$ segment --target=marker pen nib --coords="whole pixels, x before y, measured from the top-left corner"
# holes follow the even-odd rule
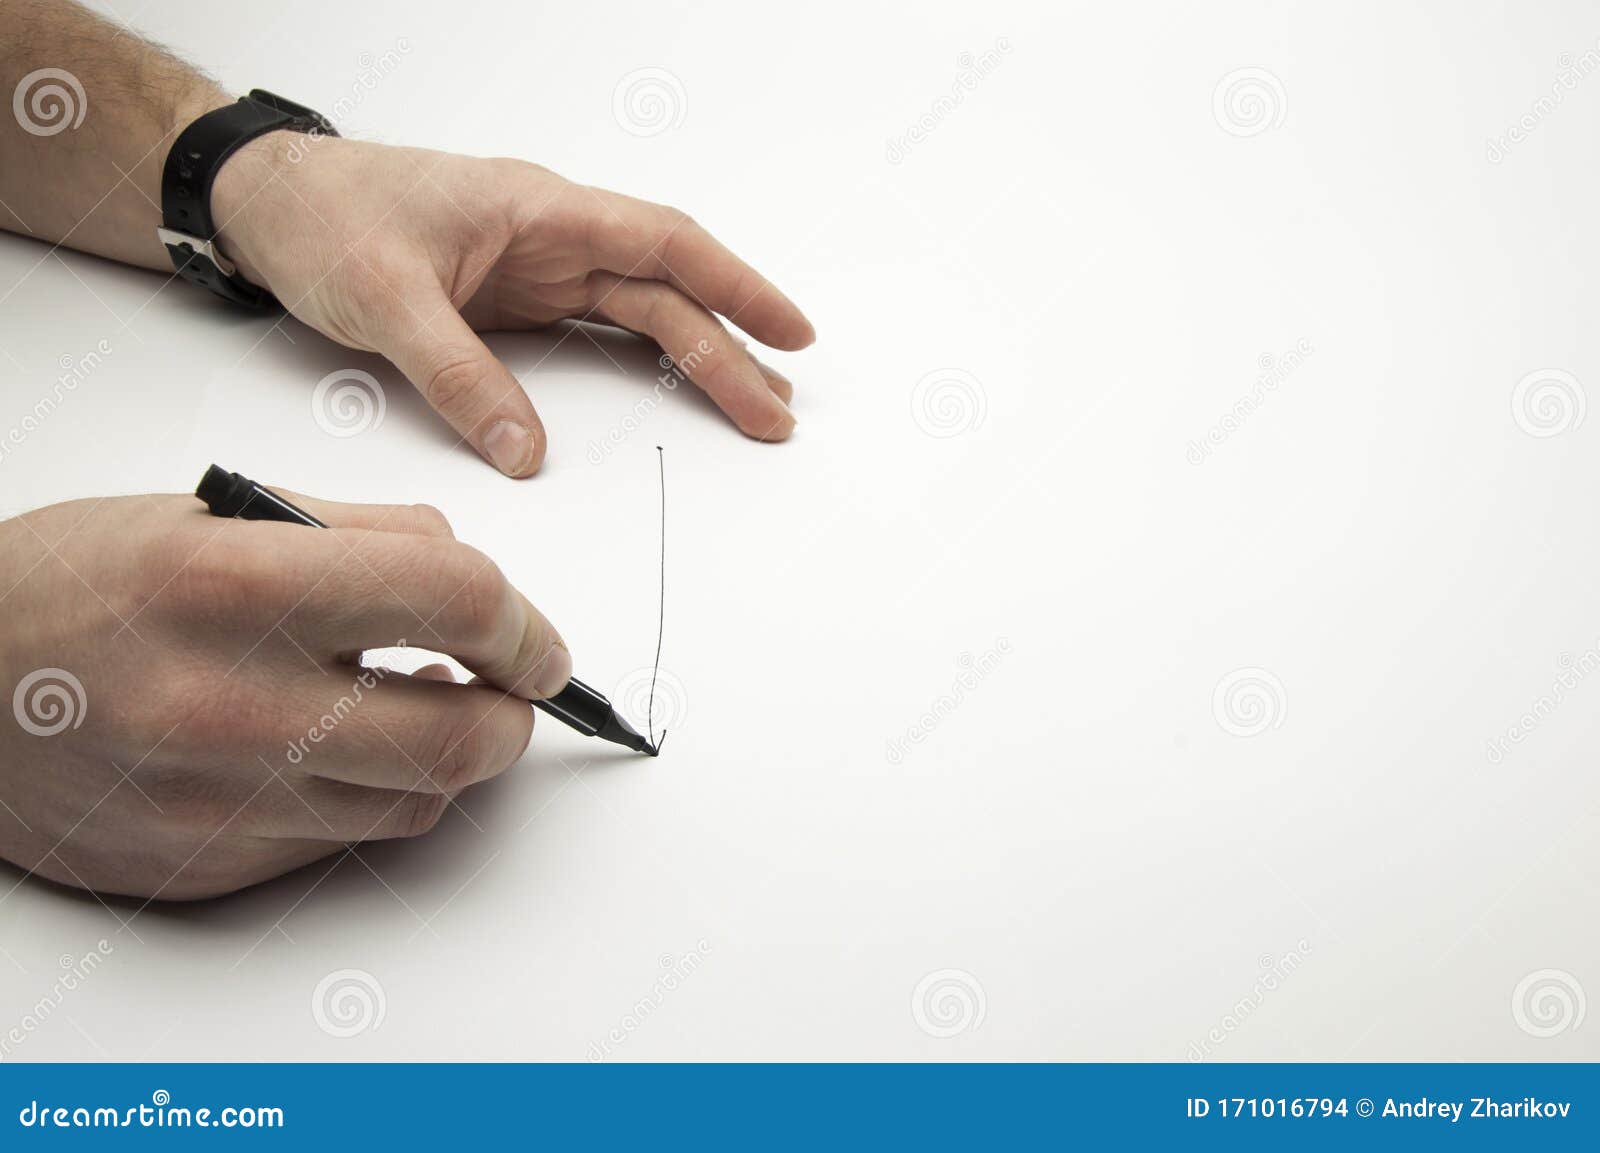
[[[613,710],[608,716],[595,734],[601,738],[651,756],[658,755],[659,745],[653,746],[647,738],[635,730]]]

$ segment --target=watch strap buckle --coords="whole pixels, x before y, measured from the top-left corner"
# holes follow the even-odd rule
[[[237,267],[217,250],[212,241],[162,226],[157,228],[157,235],[161,242],[170,249],[177,249],[173,256],[202,257],[209,261],[222,275],[230,277],[237,275]]]

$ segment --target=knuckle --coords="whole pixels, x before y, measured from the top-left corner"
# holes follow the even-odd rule
[[[548,169],[534,163],[515,157],[492,157],[485,161],[489,172],[495,177],[508,182],[520,182],[532,177],[548,177],[554,175]]]
[[[470,641],[487,640],[494,636],[504,619],[507,583],[498,565],[482,553],[467,546],[458,546],[444,576],[449,583],[445,612]]]
[[[186,621],[204,628],[227,627],[241,621],[253,621],[281,605],[293,579],[293,570],[276,550],[265,546],[252,534],[229,525],[207,546],[181,554],[188,557],[160,595],[181,612]]]
[[[444,726],[450,739],[439,750],[428,769],[430,778],[438,789],[447,794],[456,792],[484,776],[494,755],[492,736],[480,725],[464,726]]]
[[[660,313],[666,294],[660,291],[650,291],[646,294],[643,311],[640,316],[640,326],[646,333],[654,333],[659,329]]]
[[[140,538],[130,559],[134,562],[134,571],[157,586],[171,577],[175,557],[188,557],[194,550],[194,542],[186,531],[169,525]]]
[[[430,354],[424,370],[422,391],[429,404],[453,423],[469,416],[475,407],[477,394],[482,375],[476,359],[455,349]]]
[[[519,640],[511,668],[515,671],[517,682],[511,687],[516,690],[530,689],[538,683],[539,677],[557,646],[551,632],[542,621],[530,619]]]
[[[695,367],[699,378],[705,380],[717,380],[725,374],[741,375],[739,371],[743,358],[738,356],[732,348],[713,345],[708,352],[700,355]]]
[[[200,762],[224,748],[255,747],[263,733],[271,733],[270,708],[260,696],[243,689],[241,682],[219,677],[214,669],[199,664],[170,667],[159,677],[145,678],[130,695],[130,733],[147,748],[175,759]]]
[[[379,247],[359,260],[343,262],[336,275],[340,290],[359,310],[360,314],[384,327],[398,319],[404,311],[403,301],[398,297],[394,285],[411,271],[409,264],[401,265]]]
[[[749,304],[769,289],[770,283],[758,272],[750,267],[739,270],[733,285],[732,295],[738,300]]]
[[[430,535],[453,538],[453,528],[444,513],[436,507],[425,503],[412,505],[412,512],[424,532]]]

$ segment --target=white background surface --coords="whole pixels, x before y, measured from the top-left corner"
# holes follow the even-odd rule
[[[492,338],[542,410],[552,450],[537,480],[509,483],[460,448],[393,371],[290,324],[224,311],[179,282],[0,236],[0,367],[8,425],[50,387],[60,357],[111,342],[104,366],[0,468],[0,502],[12,511],[75,496],[188,489],[209,461],[328,498],[434,502],[561,626],[583,676],[609,691],[651,660],[656,629],[656,443],[666,445],[670,517],[666,668],[680,713],[660,761],[613,757],[542,717],[527,757],[421,842],[382,844],[215,904],[138,909],[27,882],[0,898],[0,1028],[16,1023],[56,980],[59,958],[110,941],[114,953],[9,1059],[572,1059],[619,1029],[619,1059],[1183,1059],[1215,1029],[1208,1059],[1600,1059],[1600,1023],[1577,1013],[1600,988],[1594,896],[1600,676],[1583,677],[1498,764],[1486,752],[1600,637],[1594,498],[1600,487],[1600,418],[1555,410],[1555,436],[1512,409],[1519,380],[1550,368],[1600,387],[1593,328],[1600,76],[1582,75],[1552,108],[1532,113],[1600,38],[1593,8],[1180,6],[854,5],[285,3],[255,7],[121,0],[122,15],[240,89],[262,84],[323,109],[359,89],[346,133],[541,162],[567,175],[687,208],[802,303],[821,334],[813,350],[769,358],[796,381],[797,436],[776,448],[745,441],[696,395],[673,395],[597,466],[587,453],[651,388],[653,350],[554,334]],[[380,428],[337,440],[312,420],[315,382],[346,366],[375,372],[388,398]],[[364,970],[383,989],[383,1021],[348,1039],[325,1034],[311,1011],[317,982],[341,968]],[[630,134],[612,113],[618,82],[645,66],[671,71],[682,121],[651,137]],[[1259,735],[1230,734],[1213,708],[1217,686],[1240,668],[1270,673]],[[1187,454],[1301,340],[1313,351],[1197,466]],[[1270,72],[1262,131],[1213,112],[1219,81],[1245,67]],[[971,375],[948,437],[915,416],[917,382],[944,369]],[[1002,641],[1010,650],[898,764],[885,752]],[[919,980],[953,968],[964,995],[938,1003],[956,1035],[931,1036],[911,1005]],[[694,952],[699,966],[637,1021],[669,959]],[[361,91],[362,64],[405,39],[400,67]],[[1000,61],[943,112],[967,57]],[[1485,145],[1527,114],[1535,127],[1493,164]],[[1514,990],[1545,969],[1567,1001]],[[1264,993],[1263,959],[1298,958]]]

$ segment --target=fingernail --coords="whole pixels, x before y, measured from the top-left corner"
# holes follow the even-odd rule
[[[535,677],[535,689],[541,698],[548,699],[561,691],[571,679],[573,671],[573,662],[569,652],[564,645],[556,643],[546,655]]]
[[[503,473],[509,476],[519,476],[527,466],[533,445],[532,437],[527,429],[511,421],[500,421],[489,430],[483,441],[484,448],[494,465]]]

